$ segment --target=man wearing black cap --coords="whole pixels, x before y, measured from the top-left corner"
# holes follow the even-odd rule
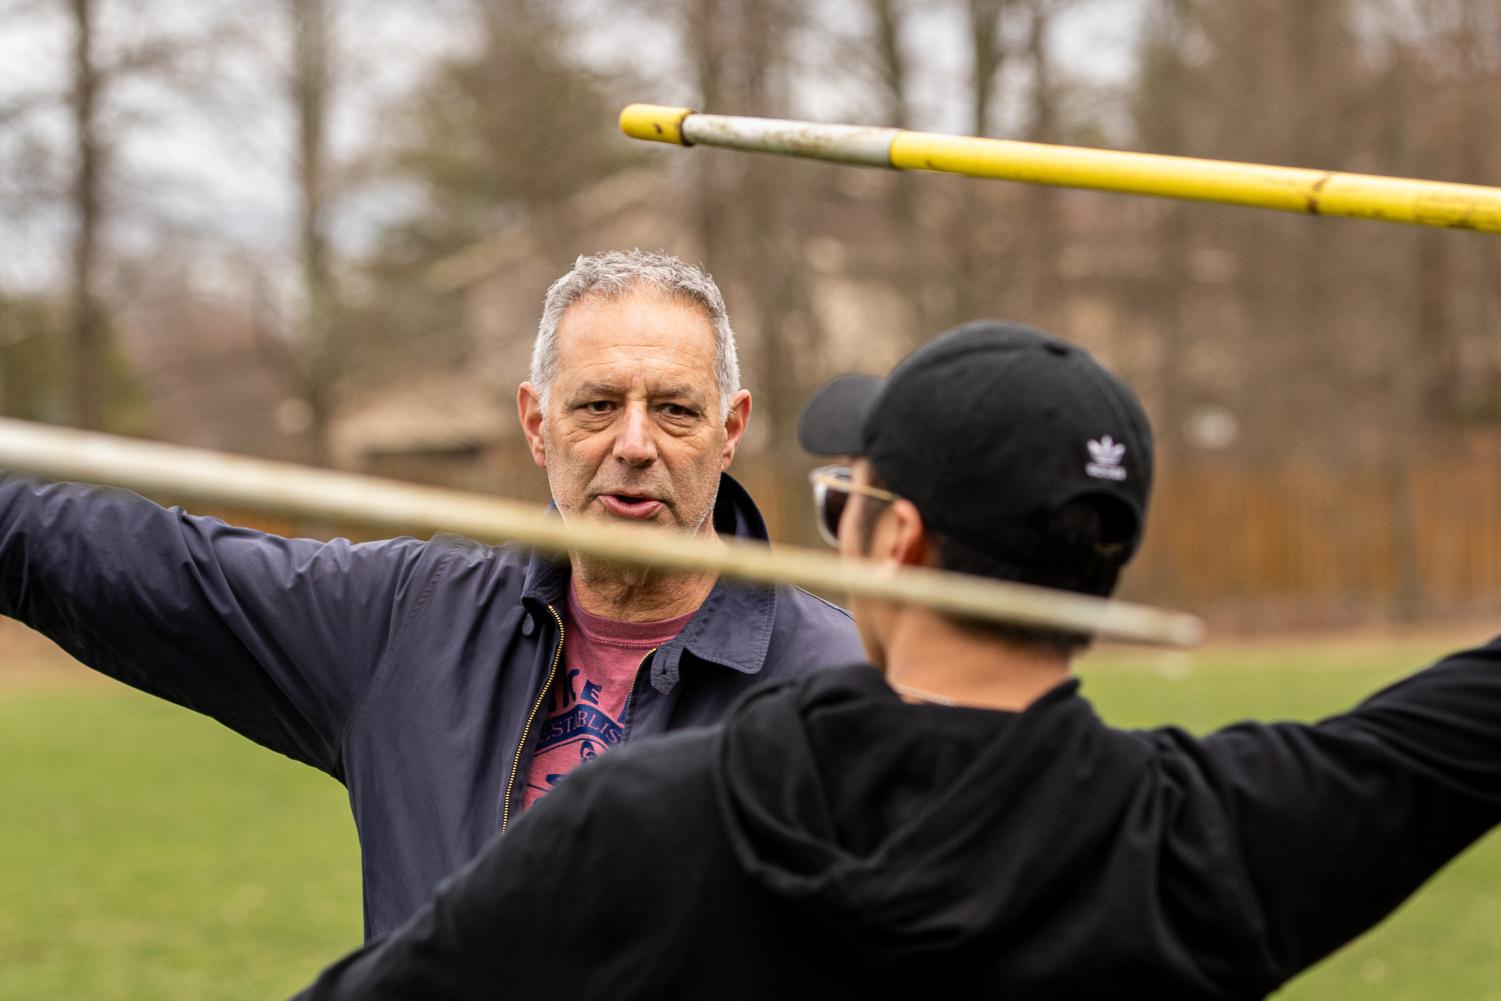
[[[965,996],[1035,998],[1258,998],[1380,920],[1442,865],[1501,819],[1501,645],[1457,654],[1321,724],[1238,725],[1197,740],[1180,731],[1120,732],[1101,723],[1068,673],[1086,635],[966,622],[910,606],[862,600],[854,608],[871,665],[837,669],[747,695],[719,730],[680,733],[585,766],[452,881],[404,929],[329,968],[304,998],[486,998],[502,986],[515,996],[767,998]],[[823,388],[804,411],[799,434],[808,450],[853,459],[813,474],[823,525],[842,551],[894,567],[929,565],[1104,596],[1140,540],[1152,473],[1151,430],[1133,393],[1079,349],[1028,328],[982,323],[953,330],[906,359],[886,380],[846,375]]]

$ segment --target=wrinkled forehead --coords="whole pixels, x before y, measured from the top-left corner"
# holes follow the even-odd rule
[[[586,312],[616,312],[638,307],[644,310],[686,311],[696,314],[702,321],[703,331],[713,340],[713,316],[707,306],[689,293],[665,288],[644,280],[638,280],[624,286],[601,286],[588,290],[568,306],[561,315],[558,328],[560,339],[571,318]]]
[[[630,289],[616,295],[592,295],[578,300],[565,311],[558,326],[556,350],[560,370],[598,369],[602,366],[631,368],[638,365],[642,370],[673,369],[680,373],[693,373],[712,381],[715,376],[716,350],[713,326],[704,309],[690,297],[674,295],[649,285]]]

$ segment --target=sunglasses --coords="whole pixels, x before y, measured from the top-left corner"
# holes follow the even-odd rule
[[[830,465],[815,469],[809,474],[813,490],[816,523],[821,537],[831,546],[838,547],[838,528],[851,494],[856,493],[887,503],[902,499],[898,495],[878,488],[853,484],[851,467],[844,465]]]

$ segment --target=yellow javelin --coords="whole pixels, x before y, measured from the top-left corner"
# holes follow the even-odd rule
[[[896,129],[703,114],[688,108],[633,104],[623,110],[619,126],[632,138],[684,145],[705,145],[904,170],[925,170],[1040,184],[1256,207],[1292,212],[1501,233],[1501,188],[1267,165],[936,134]]]

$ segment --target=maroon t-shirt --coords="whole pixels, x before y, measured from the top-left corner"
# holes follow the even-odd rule
[[[692,617],[693,612],[671,619],[649,622],[623,622],[594,615],[581,608],[571,587],[564,608],[564,639],[559,674],[554,680],[538,733],[521,805],[526,810],[577,765],[621,741],[628,698],[637,673],[649,653],[675,637]]]

